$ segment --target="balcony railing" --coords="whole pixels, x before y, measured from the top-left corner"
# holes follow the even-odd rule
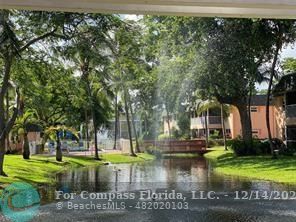
[[[296,118],[296,104],[292,105],[287,105],[286,108],[286,117],[289,118]]]
[[[191,124],[194,125],[205,125],[205,117],[198,117],[196,118],[192,118],[191,120]],[[209,116],[208,119],[208,124],[221,124],[221,117],[219,116]]]
[[[221,124],[221,117],[219,116],[210,116],[208,119],[209,124]]]

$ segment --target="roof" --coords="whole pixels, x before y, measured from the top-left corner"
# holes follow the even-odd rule
[[[32,124],[27,124],[26,129],[28,132],[42,132],[42,127],[37,124],[36,124],[30,123]]]
[[[296,74],[295,72],[283,76],[280,80],[278,84],[274,87],[273,91],[273,95],[276,96],[280,96],[288,92],[295,92],[296,90]]]
[[[0,6],[2,9],[19,9],[30,10],[47,11],[88,12],[119,14],[137,14],[172,15],[218,17],[225,17],[268,18],[291,18],[295,19],[296,5],[295,0],[184,0],[180,1],[172,0],[124,0],[126,1],[118,0],[53,0],[48,1],[42,0],[2,0]]]
[[[252,95],[251,104],[253,106],[265,106],[266,104],[267,99],[267,95],[254,95],[253,97]]]

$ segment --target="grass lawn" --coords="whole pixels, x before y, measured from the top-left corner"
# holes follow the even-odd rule
[[[141,162],[150,160],[154,160],[155,158],[155,156],[145,153],[139,153],[141,154],[137,154],[137,157],[133,157],[127,154],[105,154],[101,155],[102,160],[106,162],[110,162],[115,164],[124,163],[128,163]]]
[[[53,184],[55,181],[54,175],[59,172],[65,170],[76,167],[81,167],[93,165],[101,165],[105,162],[118,163],[126,163],[141,162],[154,159],[154,156],[145,153],[141,153],[136,157],[132,157],[128,155],[122,154],[104,154],[100,157],[102,157],[103,161],[97,161],[92,158],[94,157],[80,157],[82,156],[63,157],[63,162],[59,162],[55,161],[55,157],[44,156],[40,155],[33,155],[30,160],[24,160],[21,155],[5,155],[4,169],[9,177],[0,177],[0,189],[4,186],[13,182],[20,181],[24,181],[33,184]]]
[[[171,154],[162,154],[162,157],[177,158],[195,158],[200,156],[199,154],[191,153],[175,153]]]
[[[205,154],[205,157],[211,160],[215,161],[215,172],[222,173],[228,175],[239,176],[263,180],[268,180],[277,182],[286,183],[296,184],[296,157],[281,156],[275,160],[268,156],[257,156],[239,157],[235,157],[231,151],[224,151],[222,147],[214,147],[211,152]]]

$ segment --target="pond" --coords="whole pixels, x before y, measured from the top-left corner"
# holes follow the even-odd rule
[[[287,222],[296,221],[296,208],[295,186],[274,183],[221,175],[214,173],[212,163],[202,157],[196,158],[168,158],[149,162],[134,164],[121,164],[77,169],[57,175],[57,187],[46,187],[41,190],[42,203],[39,210],[39,214],[35,217],[34,221],[168,221],[183,221],[222,222],[226,221],[247,222],[272,222],[276,221]],[[111,208],[107,207],[108,202],[116,203]],[[288,194],[289,200],[284,200]],[[113,196],[110,194],[122,194]],[[276,198],[279,194],[282,198]],[[109,197],[114,201],[108,201]],[[99,194],[107,194],[105,196]]]

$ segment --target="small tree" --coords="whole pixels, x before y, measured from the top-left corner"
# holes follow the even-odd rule
[[[30,153],[28,135],[28,126],[32,124],[39,124],[38,119],[38,118],[35,111],[31,110],[27,110],[24,114],[18,117],[13,127],[12,132],[14,134],[22,135],[23,137],[23,159],[30,159]]]
[[[45,131],[46,136],[47,134],[47,138],[49,138],[55,141],[56,143],[56,161],[62,162],[62,154],[61,143],[61,139],[64,137],[60,135],[62,134],[66,131],[70,132],[71,133],[75,136],[78,141],[79,139],[79,138],[75,129],[70,128],[65,126],[50,126],[52,127],[48,127]]]

